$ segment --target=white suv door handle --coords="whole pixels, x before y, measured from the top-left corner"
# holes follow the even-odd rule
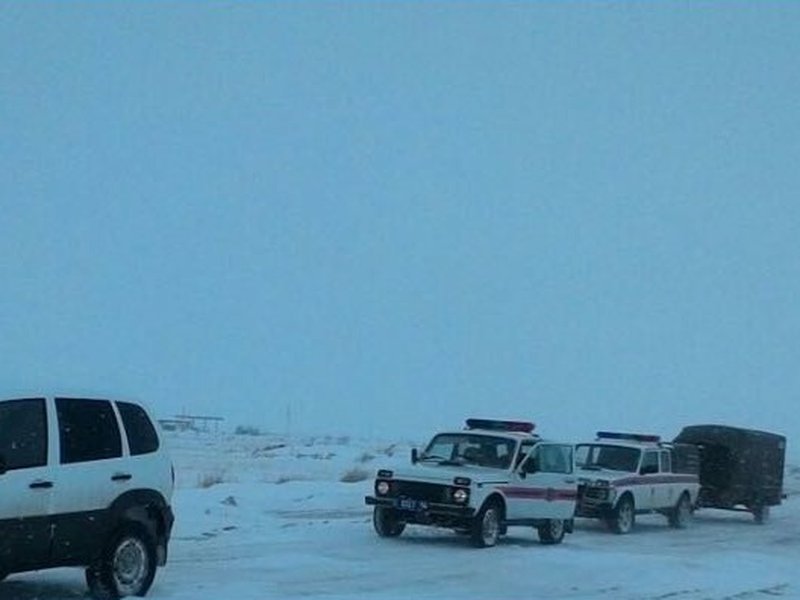
[[[577,481],[573,478],[566,478],[563,482],[569,484],[573,484]]]
[[[29,486],[30,489],[49,489],[53,487],[53,482],[49,481],[39,480],[30,483]]]
[[[127,473],[114,473],[116,474],[112,475],[111,480],[116,482],[125,481],[132,479],[132,475]]]

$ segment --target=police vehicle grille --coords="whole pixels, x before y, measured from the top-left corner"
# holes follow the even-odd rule
[[[607,501],[609,498],[609,489],[600,487],[581,485],[578,491],[578,498],[580,503],[589,504],[601,503]]]
[[[392,495],[410,498],[432,502],[447,502],[449,486],[424,482],[408,481],[398,480],[393,483]]]

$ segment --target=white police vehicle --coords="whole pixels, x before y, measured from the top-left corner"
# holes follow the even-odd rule
[[[374,506],[373,522],[376,533],[383,537],[399,537],[407,524],[429,525],[449,528],[469,536],[476,547],[494,546],[510,525],[536,527],[541,543],[557,544],[572,530],[577,494],[577,480],[574,472],[573,445],[544,441],[533,433],[533,422],[468,419],[464,430],[437,433],[422,452],[412,451],[411,467],[395,470],[379,469],[374,485],[374,494],[365,498],[366,504]]]
[[[578,444],[576,450],[579,484],[576,516],[603,519],[615,533],[625,534],[632,530],[637,514],[660,513],[666,516],[670,525],[677,528],[685,527],[697,502],[700,487],[698,475],[697,448],[691,445],[663,443],[658,436],[601,431],[594,442]]]

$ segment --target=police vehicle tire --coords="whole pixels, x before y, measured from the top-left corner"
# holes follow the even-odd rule
[[[550,519],[545,524],[537,526],[538,535],[539,539],[542,544],[558,544],[562,542],[564,538],[566,530],[566,525],[565,521],[558,519]]]
[[[494,501],[485,504],[472,523],[471,540],[473,545],[479,548],[495,546],[500,536],[502,516],[502,510],[498,502]]]
[[[125,523],[113,534],[105,548],[99,562],[86,569],[85,575],[91,596],[97,600],[114,600],[129,596],[145,597],[153,582],[157,567],[157,557],[155,544],[143,526],[135,523]]]
[[[674,528],[686,528],[689,524],[691,517],[692,510],[691,503],[688,493],[684,492],[681,495],[676,505],[668,512],[668,521],[670,526]]]
[[[405,523],[400,520],[395,510],[387,507],[379,506],[375,506],[373,513],[373,525],[376,532],[380,537],[397,537],[401,535],[405,528]]]
[[[630,495],[625,494],[617,504],[609,521],[609,525],[614,532],[618,534],[627,534],[632,530],[635,523],[635,513],[634,502]]]

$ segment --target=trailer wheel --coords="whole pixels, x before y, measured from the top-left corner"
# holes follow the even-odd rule
[[[757,524],[765,524],[769,520],[770,514],[770,507],[762,503],[757,503],[752,509],[754,519]]]

